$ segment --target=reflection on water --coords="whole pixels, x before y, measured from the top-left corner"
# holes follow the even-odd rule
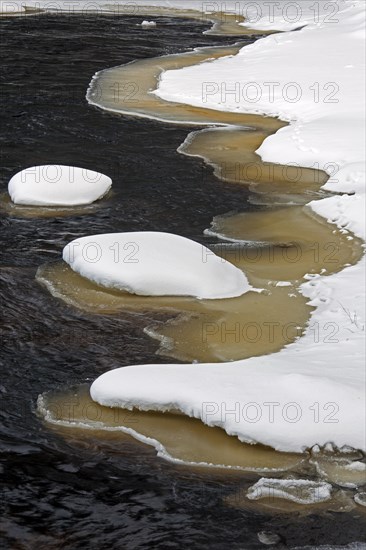
[[[113,192],[111,191],[101,199],[89,205],[68,207],[56,206],[52,207],[40,206],[29,206],[14,204],[7,193],[0,194],[0,211],[11,216],[25,218],[44,218],[67,217],[86,215],[91,215],[95,213],[97,209],[107,205],[107,201],[113,196]]]

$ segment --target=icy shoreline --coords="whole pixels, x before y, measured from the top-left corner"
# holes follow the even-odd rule
[[[317,444],[323,445],[330,441],[339,448],[346,445],[365,450],[364,353],[364,261],[330,277],[314,276],[301,290],[317,308],[311,319],[311,327],[319,326],[319,333],[308,330],[304,337],[277,354],[224,364],[176,365],[147,365],[128,367],[107,372],[95,381],[91,389],[91,396],[102,405],[161,410],[177,409],[210,425],[220,426],[243,441],[263,443],[281,451],[300,451]],[[340,2],[339,23],[331,25],[324,22],[309,25],[300,31],[267,37],[244,49],[236,56],[164,74],[157,93],[163,99],[221,110],[232,110],[273,115],[292,121],[290,125],[267,139],[258,151],[263,160],[285,164],[297,162],[301,166],[312,166],[316,163],[331,175],[335,164],[339,167],[338,180],[330,179],[326,188],[345,194],[310,203],[313,210],[331,222],[348,229],[364,239],[364,155],[363,150],[362,55],[364,7],[360,2]],[[248,98],[235,102],[235,94],[228,95],[223,105],[220,83],[237,81],[242,68],[246,74],[242,79],[261,84],[273,80],[280,84],[272,90],[275,95],[258,103],[254,109]],[[330,76],[339,87],[340,95],[336,103],[315,102],[310,81],[328,83]],[[282,90],[290,81],[298,83],[303,93],[297,102],[283,100]],[[214,82],[220,88],[213,87],[203,102],[202,87],[203,82]],[[335,335],[329,335],[328,329],[334,327]],[[297,66],[291,63],[295,55]]]

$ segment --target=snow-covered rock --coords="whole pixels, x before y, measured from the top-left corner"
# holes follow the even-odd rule
[[[141,27],[146,28],[155,28],[157,25],[155,21],[149,21],[145,20],[141,23]]]
[[[8,192],[13,202],[20,205],[39,206],[73,206],[90,204],[104,196],[110,190],[113,181],[107,176],[94,171],[70,166],[58,165],[41,165],[27,168],[16,174],[10,179],[8,186]]]
[[[144,296],[163,296],[168,295],[191,296],[204,299],[230,298],[244,294],[251,288],[243,272],[230,263],[217,256],[207,248],[189,239],[168,233],[154,232],[133,232],[131,233],[115,233],[89,236],[74,240],[63,250],[63,259],[79,274],[102,286]]]

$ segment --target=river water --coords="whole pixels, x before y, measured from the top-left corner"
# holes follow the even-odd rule
[[[159,230],[180,234],[208,245],[216,240],[202,234],[214,217],[234,210],[253,211],[246,188],[219,181],[199,159],[188,159],[176,152],[188,133],[184,127],[103,112],[87,104],[84,95],[93,74],[102,69],[140,59],[184,51],[192,47],[229,44],[231,39],[202,35],[204,22],[179,20],[163,18],[158,28],[142,32],[139,19],[96,16],[47,16],[2,19],[2,95],[5,107],[3,114],[1,192],[5,192],[9,178],[20,169],[37,164],[56,163],[81,166],[102,172],[113,178],[113,194],[97,208],[66,217],[25,217],[2,212],[1,298],[3,303],[1,381],[1,474],[3,478],[1,527],[5,549],[110,548],[210,548],[263,549],[257,534],[262,531],[278,534],[280,547],[293,547],[308,544],[344,544],[362,538],[363,518],[357,510],[346,513],[279,514],[236,506],[232,496],[246,489],[258,476],[236,473],[229,474],[174,465],[156,457],[155,450],[126,437],[122,445],[104,435],[86,438],[79,435],[65,437],[49,429],[35,413],[37,396],[44,392],[86,383],[107,370],[128,364],[155,362],[158,343],[142,333],[148,318],[136,311],[108,317],[72,308],[52,296],[34,280],[38,266],[60,257],[61,249],[72,239],[86,234],[119,231]]]

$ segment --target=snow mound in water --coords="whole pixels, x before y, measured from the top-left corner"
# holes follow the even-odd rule
[[[243,272],[227,261],[217,256],[207,248],[184,237],[162,232],[132,232],[130,233],[117,233],[89,236],[74,240],[66,246],[63,252],[63,259],[70,265],[72,269],[88,279],[102,286],[144,296],[164,296],[168,295],[189,296],[205,299],[227,298],[240,296],[251,289]]]
[[[247,497],[251,500],[258,500],[264,498],[268,498],[272,499],[276,498],[288,500],[300,504],[312,504],[325,501],[330,499],[332,486],[325,482],[320,482],[298,479],[297,480],[287,479],[262,478],[248,489]]]
[[[146,28],[155,28],[157,26],[156,22],[152,21],[149,21],[145,20],[141,23],[141,27]]]
[[[104,196],[111,189],[112,182],[110,178],[100,173],[90,170],[70,166],[56,165],[42,165],[28,168],[17,173],[10,180],[8,186],[8,191],[12,201],[16,204],[35,206],[73,206],[90,204]]]

